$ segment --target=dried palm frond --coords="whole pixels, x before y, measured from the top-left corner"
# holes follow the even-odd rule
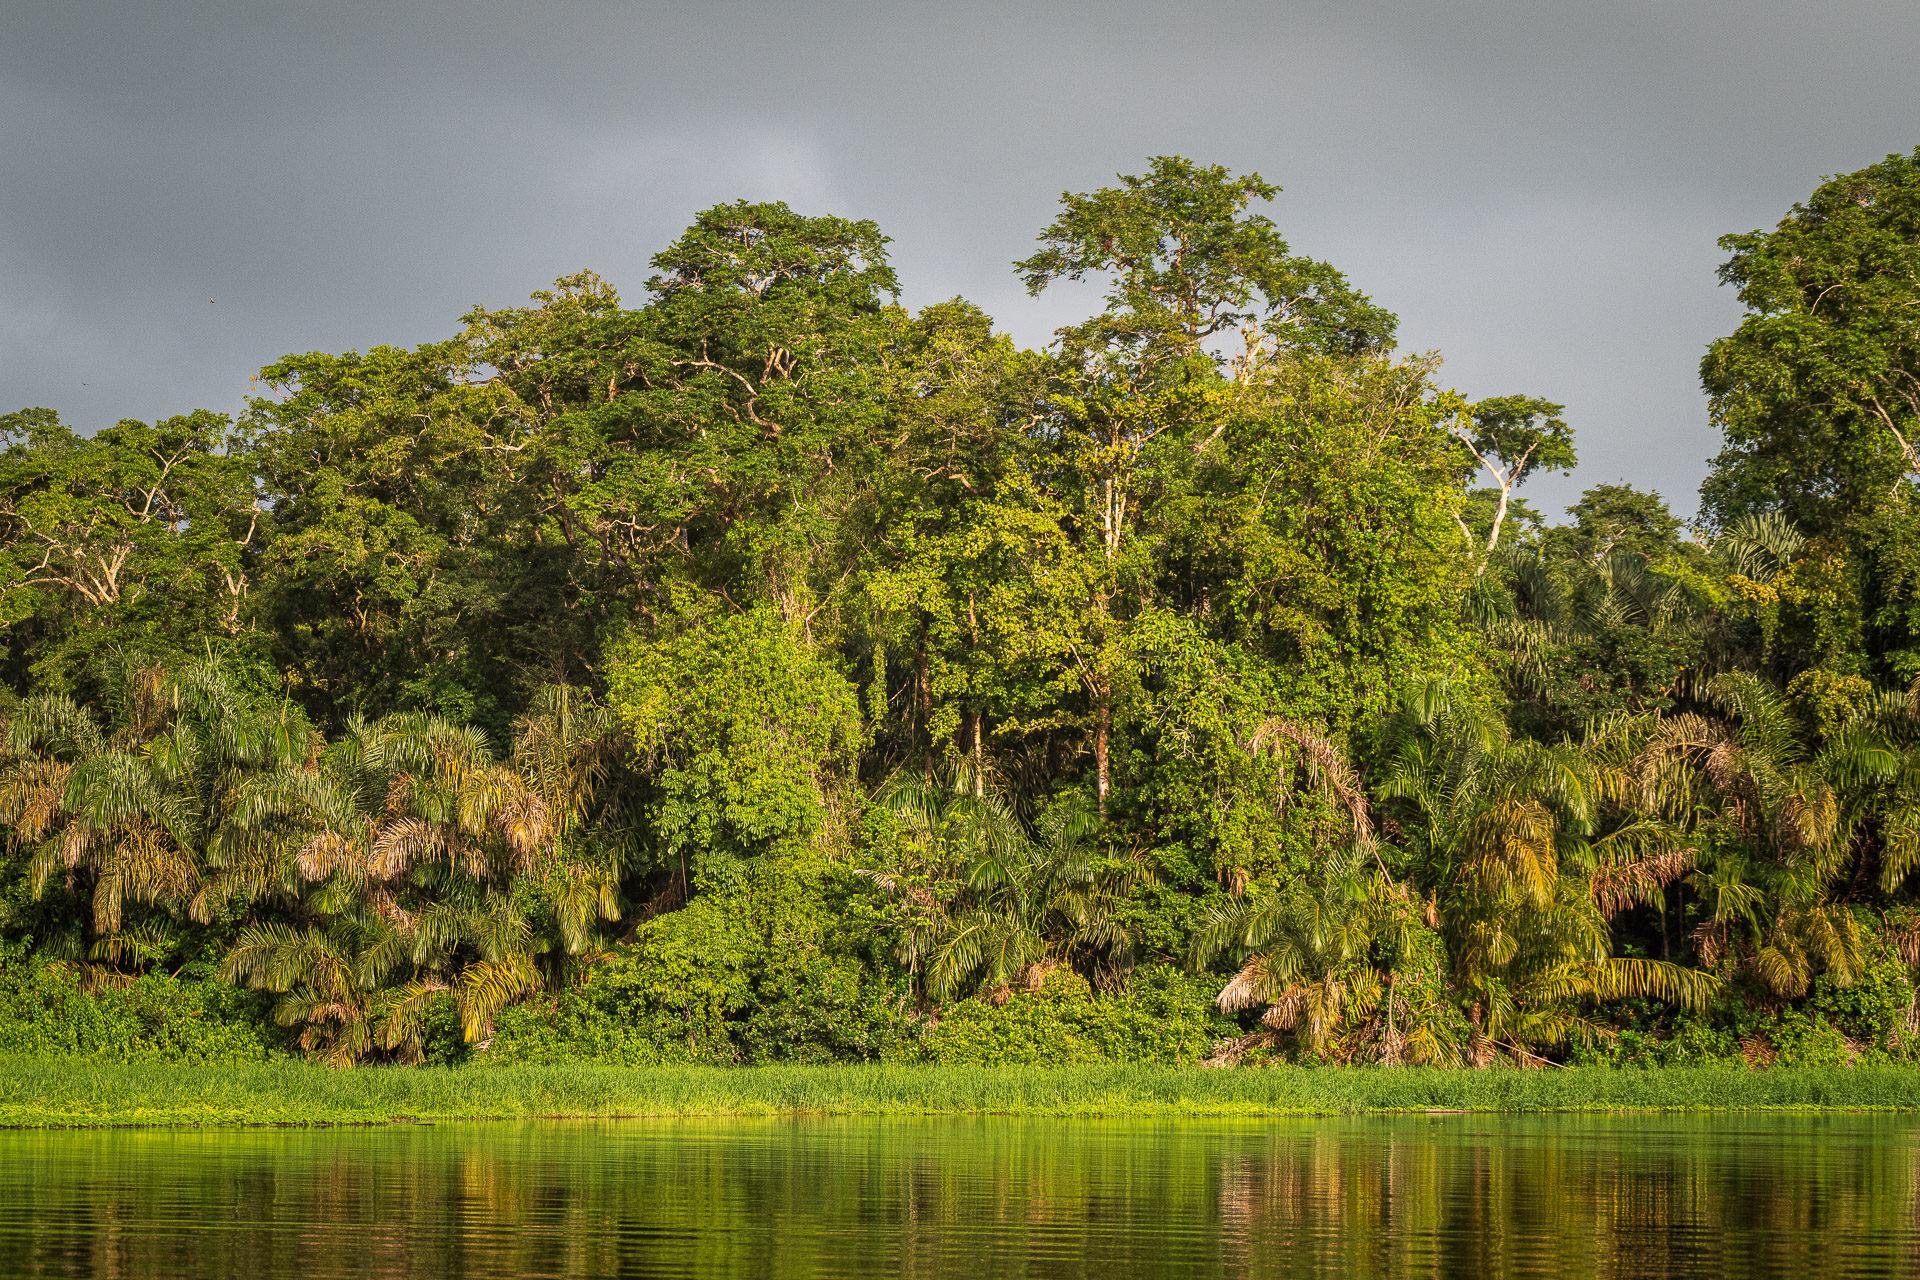
[[[1373,824],[1359,776],[1336,745],[1306,726],[1280,717],[1269,717],[1257,727],[1249,743],[1249,751],[1254,754],[1273,751],[1278,742],[1288,741],[1298,750],[1312,780],[1327,790],[1335,801],[1346,810],[1354,839],[1367,841],[1373,836]]]
[[[1591,879],[1591,890],[1594,903],[1604,915],[1612,916],[1634,905],[1651,901],[1670,884],[1688,874],[1694,867],[1699,851],[1689,847],[1668,849],[1623,862],[1604,864],[1595,871]]]

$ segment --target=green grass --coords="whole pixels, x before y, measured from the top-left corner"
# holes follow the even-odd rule
[[[1873,1068],[1752,1072],[1718,1069],[1511,1071],[1241,1069],[1228,1071],[1147,1066],[1015,1067],[864,1066],[628,1069],[588,1066],[331,1070],[296,1062],[222,1068],[85,1064],[14,1059],[0,1062],[0,1126],[75,1126],[377,1123],[406,1118],[585,1117],[817,1114],[998,1114],[1052,1116],[1213,1117],[1454,1109],[1506,1113],[1573,1110],[1834,1109],[1920,1110],[1920,1069]]]

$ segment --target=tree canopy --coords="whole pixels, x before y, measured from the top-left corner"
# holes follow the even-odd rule
[[[1748,311],[1701,367],[1724,442],[1693,530],[1659,493],[1598,483],[1553,522],[1519,492],[1539,473],[1573,471],[1578,409],[1523,391],[1472,400],[1447,385],[1438,356],[1395,353],[1396,319],[1329,264],[1296,253],[1269,214],[1279,186],[1170,155],[1097,191],[1067,193],[1016,272],[1030,291],[1097,278],[1098,309],[1029,351],[962,297],[910,311],[875,224],[743,200],[699,212],[630,301],[591,271],[563,276],[520,307],[476,308],[425,345],[282,357],[238,421],[204,411],[80,432],[43,407],[0,416],[0,961],[58,967],[94,991],[175,975],[246,996],[273,1043],[335,1063],[548,1057],[721,1062],[873,1057],[1062,1061],[1113,1051],[1230,1062],[1520,1063],[1911,1056],[1920,864],[1920,351],[1915,342],[1920,151],[1826,181],[1773,230],[1726,237],[1723,274]]]

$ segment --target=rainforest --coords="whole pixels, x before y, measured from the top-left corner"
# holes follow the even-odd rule
[[[1021,349],[963,298],[908,312],[877,225],[743,201],[701,211],[633,297],[582,271],[508,309],[473,309],[426,346],[291,354],[260,371],[247,409],[80,430],[40,406],[0,415],[0,1055],[115,1063],[759,1065],[831,1063],[1850,1067],[1920,1058],[1920,338],[1920,149],[1824,182],[1771,229],[1726,236],[1721,280],[1746,310],[1700,363],[1721,447],[1689,525],[1659,493],[1601,483],[1553,522],[1522,496],[1529,478],[1575,468],[1577,418],[1540,386],[1475,401],[1448,389],[1438,356],[1398,349],[1395,317],[1334,266],[1300,254],[1259,210],[1278,189],[1259,176],[1162,156],[1107,189],[1067,194],[1016,273],[1034,295],[1062,285],[1092,311],[1042,350]]]

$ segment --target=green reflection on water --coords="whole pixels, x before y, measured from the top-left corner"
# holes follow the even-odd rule
[[[979,1119],[814,1119],[512,1123],[327,1130],[13,1132],[0,1134],[0,1275],[296,1277],[555,1276],[1144,1276],[1820,1276],[1917,1274],[1920,1119],[1892,1116],[1447,1116],[1223,1124]]]

